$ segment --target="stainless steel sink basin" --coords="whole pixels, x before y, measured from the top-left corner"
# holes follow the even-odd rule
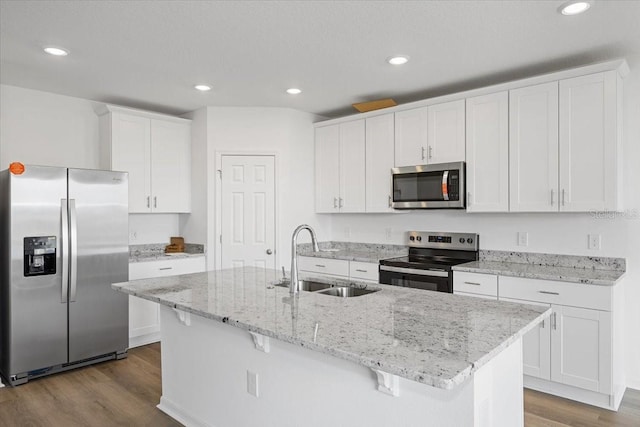
[[[300,290],[304,291],[313,292],[331,288],[333,286],[330,284],[306,280],[300,280]],[[285,287],[289,287],[289,280],[283,282],[277,283],[276,286]]]
[[[366,288],[364,289],[352,287],[334,287],[317,293],[328,295],[346,298],[347,297],[356,297],[376,292],[380,289],[370,289]]]

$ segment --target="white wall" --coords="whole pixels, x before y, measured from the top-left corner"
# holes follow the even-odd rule
[[[396,214],[345,214],[331,215],[332,239],[342,241],[404,243],[404,232],[411,230],[476,232],[480,234],[480,249],[521,251],[593,256],[624,257],[627,261],[627,273],[624,281],[626,298],[625,316],[626,320],[626,369],[629,386],[640,390],[640,304],[640,201],[640,54],[627,58],[632,72],[624,81],[624,116],[623,121],[625,215],[598,219],[589,213],[573,214],[470,214],[457,211],[418,211]],[[598,251],[588,250],[587,237],[591,233],[602,234],[602,248]],[[517,235],[519,231],[529,232],[529,247],[517,246]]]
[[[0,84],[0,169],[6,169],[11,162],[18,161],[26,164],[30,164],[84,168],[97,168],[99,164],[98,127],[98,118],[93,109],[93,103],[87,100]]]
[[[322,240],[330,240],[330,218],[320,217],[314,213],[314,157],[313,122],[317,120],[316,116],[290,109],[279,108],[207,107],[207,139],[208,185],[206,197],[208,206],[207,247],[212,256],[216,237],[219,233],[215,228],[215,175],[217,154],[275,153],[277,157],[277,208],[278,213],[276,255],[277,265],[288,265],[290,256],[289,239],[292,232],[297,225],[306,222],[313,226]],[[213,268],[210,262],[214,257],[210,256],[208,267]],[[308,238],[302,237],[301,242]]]

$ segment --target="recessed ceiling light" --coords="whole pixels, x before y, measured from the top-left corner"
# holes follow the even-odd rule
[[[387,63],[394,65],[402,65],[408,62],[409,58],[408,56],[395,56],[387,59]]]
[[[577,1],[574,0],[567,2],[560,6],[559,10],[561,14],[566,15],[575,15],[584,12],[589,9],[591,5],[589,1]]]
[[[296,95],[302,93],[302,90],[297,88],[290,88],[286,90],[287,93],[292,95]]]
[[[58,56],[66,56],[70,53],[66,50],[61,48],[55,47],[45,47],[44,50],[47,53],[51,55]]]
[[[194,88],[199,91],[203,91],[203,92],[211,90],[211,87],[207,85],[199,84],[200,85],[195,85]]]

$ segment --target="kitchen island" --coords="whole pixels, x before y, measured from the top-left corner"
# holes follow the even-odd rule
[[[485,426],[523,426],[521,336],[550,315],[551,309],[375,284],[349,282],[352,286],[380,289],[374,293],[348,299],[304,291],[292,298],[287,288],[272,285],[281,277],[276,270],[246,267],[240,268],[114,284],[114,289],[161,304],[162,368],[163,393],[159,408],[186,425],[221,426]]]

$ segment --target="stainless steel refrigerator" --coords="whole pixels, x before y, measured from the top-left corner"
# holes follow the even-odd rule
[[[112,290],[111,283],[128,281],[128,178],[127,173],[24,165],[0,171],[0,371],[5,381],[13,385],[22,384],[33,378],[107,360],[125,358],[128,345],[128,300],[126,295]]]

